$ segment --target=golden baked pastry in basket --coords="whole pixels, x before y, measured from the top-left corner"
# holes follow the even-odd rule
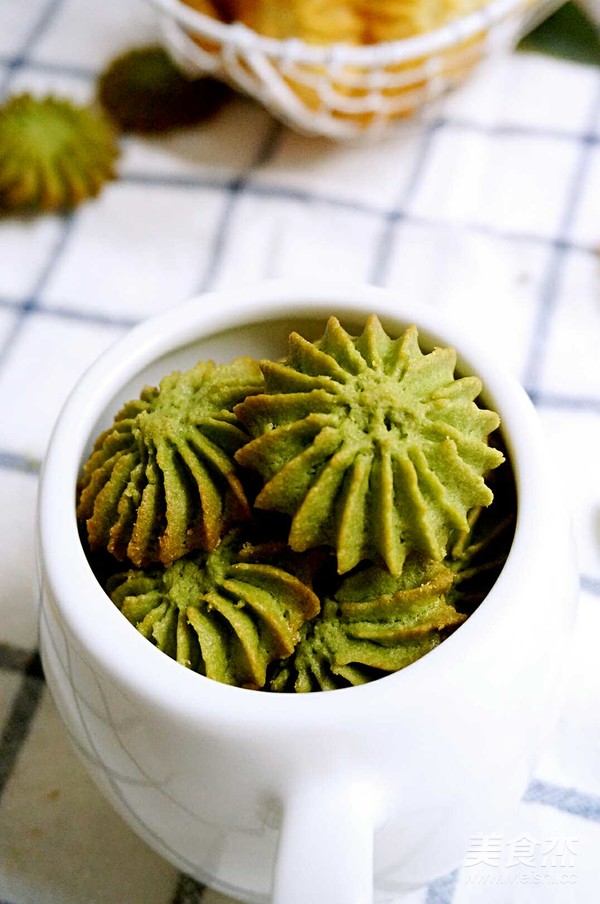
[[[507,7],[491,0],[280,0],[180,0],[182,4],[219,21],[216,27],[205,19],[193,25],[182,17],[186,61],[194,57],[193,45],[197,44],[199,69],[213,72],[257,99],[286,122],[305,131],[336,137],[350,137],[366,132],[379,134],[392,122],[413,116],[462,83],[484,58],[513,45],[519,33],[519,21],[538,0],[511,0]],[[486,6],[486,14],[467,18]],[[246,33],[235,26],[246,25]],[[460,28],[452,27],[460,19]]]
[[[325,44],[341,42],[352,44],[362,44],[362,24],[360,12],[350,0],[289,0],[283,3],[266,0],[238,0],[232,4],[235,18],[260,34],[277,39],[283,39],[295,37],[312,44]]]
[[[485,0],[376,0],[372,3],[367,0],[351,0],[363,24],[362,44],[371,44],[404,39],[433,30],[447,24],[451,19],[460,17],[484,5]]]
[[[344,43],[354,45],[363,45],[403,39],[441,27],[453,18],[462,16],[484,5],[485,0],[288,0],[282,3],[271,0],[230,0],[227,4],[216,8],[217,14],[226,19],[240,21],[259,34],[278,39],[297,38],[311,44]],[[210,5],[207,0],[188,0],[189,4],[202,11]]]

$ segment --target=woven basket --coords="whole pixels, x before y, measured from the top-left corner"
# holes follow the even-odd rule
[[[512,48],[522,34],[560,5],[560,0],[494,0],[479,11],[458,19],[435,31],[404,40],[359,47],[340,44],[324,46],[310,45],[298,39],[276,40],[259,35],[240,23],[226,24],[199,13],[178,0],[150,0],[160,10],[164,43],[176,62],[191,75],[208,74],[221,79],[258,100],[277,117],[296,129],[339,139],[379,135],[392,126],[424,112],[473,72],[484,61]]]

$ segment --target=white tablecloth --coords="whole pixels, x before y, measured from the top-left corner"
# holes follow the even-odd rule
[[[223,897],[181,876],[134,835],[103,800],[72,753],[45,685],[35,650],[33,527],[37,475],[50,431],[64,398],[83,369],[127,327],[206,288],[237,285],[269,276],[343,277],[380,284],[457,319],[518,375],[537,405],[550,443],[564,464],[562,475],[572,504],[580,560],[581,604],[571,658],[562,665],[569,690],[559,729],[542,759],[516,820],[492,837],[474,837],[462,869],[403,899],[411,904],[544,904],[598,901],[600,893],[600,483],[598,475],[600,432],[600,74],[594,69],[536,56],[512,55],[446,102],[435,120],[367,147],[343,146],[291,133],[249,100],[235,99],[208,124],[160,139],[124,139],[119,180],[72,215],[0,222],[0,902],[17,904],[223,904]],[[0,93],[53,91],[82,101],[92,97],[95,74],[120,50],[156,38],[154,15],[141,0],[0,0]]]

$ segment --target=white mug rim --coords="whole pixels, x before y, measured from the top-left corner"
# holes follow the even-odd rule
[[[534,408],[518,381],[492,360],[487,351],[434,311],[401,300],[390,290],[339,282],[311,282],[272,280],[255,285],[203,294],[139,324],[109,347],[83,375],[66,401],[53,432],[42,471],[38,501],[38,547],[43,582],[47,582],[50,600],[67,632],[75,637],[81,649],[111,678],[156,707],[189,720],[232,726],[250,722],[260,726],[329,728],[360,720],[360,713],[387,713],[397,695],[413,695],[427,674],[439,676],[456,659],[467,655],[479,632],[492,631],[497,618],[506,618],[515,598],[503,588],[512,586],[523,568],[533,568],[535,525],[546,507],[541,461],[544,455],[542,432]],[[374,312],[402,324],[416,323],[419,329],[456,348],[460,359],[483,380],[484,393],[501,416],[503,432],[517,481],[518,517],[511,551],[499,578],[477,611],[441,645],[408,668],[361,686],[309,694],[278,694],[257,692],[222,684],[183,668],[138,634],[108,599],[91,570],[79,538],[74,505],[75,484],[82,454],[96,420],[119,389],[156,358],[232,327],[282,318],[328,316],[331,308],[340,316]]]

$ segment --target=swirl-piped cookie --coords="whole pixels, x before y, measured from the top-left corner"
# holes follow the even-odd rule
[[[283,363],[261,362],[266,389],[238,404],[233,411],[253,438],[235,453],[236,462],[259,473],[264,484],[255,501],[255,507],[291,515],[290,547],[297,552],[325,544],[336,549],[339,574],[344,574],[366,559],[384,563],[393,575],[400,575],[407,555],[414,550],[441,562],[446,554],[448,541],[454,530],[469,530],[467,515],[474,506],[488,506],[494,498],[483,477],[504,460],[502,453],[488,444],[488,435],[500,425],[498,415],[475,404],[483,386],[477,376],[455,377],[456,354],[451,348],[436,348],[425,355],[419,347],[416,327],[412,326],[398,339],[389,338],[376,316],[370,316],[361,335],[353,338],[332,316],[320,341],[312,342],[293,332],[289,339],[289,355]]]
[[[264,547],[254,547],[245,540],[243,531],[235,530],[228,535],[212,553],[197,553],[179,560],[164,570],[146,572],[134,570],[114,576],[109,580],[107,590],[114,603],[141,634],[182,665],[223,683],[256,689],[264,687],[267,667],[272,661],[290,656],[299,642],[301,627],[320,611],[318,596],[284,563],[275,563],[264,555]]]
[[[270,680],[270,689],[276,691],[306,692],[316,690],[328,690],[360,684],[402,669],[432,650],[466,619],[466,615],[459,613],[446,599],[454,580],[453,572],[443,564],[412,555],[407,561],[400,577],[395,578],[382,568],[371,566],[343,580],[333,599],[326,601],[319,616],[304,627],[302,639],[293,656],[275,667]]]
[[[263,381],[259,366],[251,358],[241,357],[228,364],[200,363],[185,373],[175,372],[164,378],[158,387],[146,387],[138,399],[125,404],[110,427],[97,438],[91,455],[83,468],[78,487],[77,517],[84,526],[90,551],[105,550],[121,561],[129,558],[136,566],[145,567],[157,562],[167,565],[195,549],[212,550],[217,544],[231,523],[249,518],[250,513],[248,499],[233,455],[249,438],[233,411],[235,404],[262,389]]]
[[[25,93],[11,96],[0,108],[0,213],[26,213],[69,210],[99,193],[105,182],[116,177],[116,162],[120,153],[114,129],[106,118],[89,107],[84,107],[54,96],[40,98]]]

